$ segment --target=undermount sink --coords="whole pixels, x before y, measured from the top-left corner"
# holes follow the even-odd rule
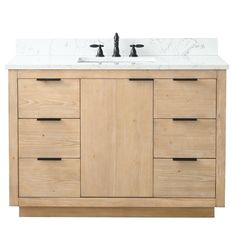
[[[80,63],[105,64],[111,63],[114,64],[131,64],[142,63],[146,63],[155,62],[156,61],[155,57],[79,57],[77,62]]]

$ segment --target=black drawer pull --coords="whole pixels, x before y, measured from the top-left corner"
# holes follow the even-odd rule
[[[61,121],[61,118],[37,118],[38,121]]]
[[[61,78],[38,78],[35,80],[40,81],[61,81]]]
[[[196,81],[199,79],[197,78],[173,78],[174,81]]]
[[[173,121],[196,121],[199,119],[195,118],[173,118]]]
[[[197,158],[173,158],[173,161],[197,161]]]
[[[155,79],[151,78],[129,78],[130,81],[152,81]]]
[[[55,157],[38,157],[37,160],[42,161],[61,161],[62,159],[63,158]]]

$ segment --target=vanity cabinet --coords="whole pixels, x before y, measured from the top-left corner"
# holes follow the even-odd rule
[[[10,130],[10,206],[20,206],[20,216],[191,216],[214,216],[214,208],[224,206],[225,131],[225,92],[226,74],[225,70],[9,70]]]

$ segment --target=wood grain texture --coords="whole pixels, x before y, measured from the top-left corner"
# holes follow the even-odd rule
[[[8,78],[9,80],[9,164],[10,170],[9,168],[10,176],[9,183],[10,197],[9,201],[11,206],[17,206],[18,204],[18,193],[19,189],[18,182],[18,109],[17,105],[18,101],[18,94],[17,90],[18,86],[17,71],[13,70],[9,70]]]
[[[147,198],[149,197],[141,198],[142,197],[136,198],[86,198],[80,197],[82,198],[19,198],[19,205],[23,207],[82,207],[215,207],[215,198]]]
[[[80,160],[72,160],[64,159],[60,161],[40,161],[36,159],[20,159],[19,164],[19,193],[20,197],[80,197]]]
[[[148,78],[146,77],[153,78],[216,78],[216,70],[19,70],[18,75],[19,78],[77,78],[90,79],[97,78],[101,78],[108,79],[113,78],[117,79],[118,78],[122,78],[126,79],[130,77],[139,78]]]
[[[217,74],[217,125],[216,130],[217,128],[216,149],[216,205],[219,207],[224,207],[225,205],[225,137],[226,129],[225,125],[226,121],[226,71],[218,71]]]
[[[163,158],[174,157],[186,157],[209,158],[215,158],[215,142],[216,132],[215,128],[216,122],[214,119],[199,119],[196,121],[174,121],[171,119],[154,119],[154,156]]]
[[[81,173],[82,177],[81,182],[82,187],[81,192],[81,196],[114,197],[133,197],[152,196],[152,181],[153,171],[152,167],[153,159],[153,123],[152,119],[153,115],[153,81],[147,81],[112,80],[99,79],[95,80],[81,80],[81,139],[82,143],[81,156]]]
[[[80,157],[80,119],[63,119],[60,121],[39,121],[35,119],[19,119],[19,154],[20,158],[49,157],[77,158]]]
[[[19,118],[36,118],[40,117],[49,118],[53,118],[57,117],[62,118],[80,118],[80,79],[70,79],[58,81],[38,81],[35,79],[19,79]]]
[[[23,217],[81,217],[79,216],[86,217],[90,216],[99,217],[108,217],[106,216],[113,217],[214,217],[214,208],[54,208],[50,207],[44,208],[36,208],[20,207],[20,216]]]
[[[175,81],[171,79],[156,79],[154,83],[154,117],[157,118],[189,117],[204,118],[216,118],[216,79],[200,79],[196,81]]]
[[[196,161],[174,161],[171,159],[156,159],[154,162],[154,197],[179,197],[210,198],[215,198],[215,159],[199,159]]]

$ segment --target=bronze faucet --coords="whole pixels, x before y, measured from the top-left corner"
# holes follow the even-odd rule
[[[113,55],[111,56],[116,57],[120,57],[121,56],[119,52],[119,37],[118,33],[115,33],[114,40],[114,44]]]

